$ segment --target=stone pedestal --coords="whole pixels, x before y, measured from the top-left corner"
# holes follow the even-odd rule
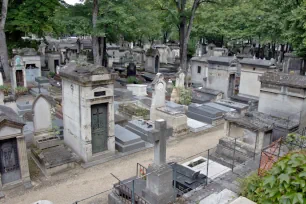
[[[138,96],[147,96],[147,85],[139,84],[128,84],[126,85],[128,90],[131,91],[132,91],[133,95]]]
[[[150,174],[147,176],[146,184],[147,182],[147,187],[143,192],[143,196],[146,200],[152,204],[166,204],[174,201],[176,197],[176,194],[174,189],[172,185],[173,179],[173,172],[172,168],[168,165],[158,166],[153,166],[155,165],[148,167],[148,172],[146,172]]]

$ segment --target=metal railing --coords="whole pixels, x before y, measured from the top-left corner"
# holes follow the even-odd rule
[[[145,175],[147,174],[147,168],[142,165],[139,163],[137,163],[136,177],[139,178],[141,178],[145,180],[146,179]]]

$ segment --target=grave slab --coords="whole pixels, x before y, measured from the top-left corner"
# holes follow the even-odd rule
[[[214,125],[217,125],[223,122],[223,113],[222,111],[202,104],[190,104],[188,108],[187,117],[191,118],[198,121]]]
[[[132,132],[141,137],[141,139],[147,142],[149,142],[148,136],[150,135],[150,131],[154,129],[154,123],[148,121],[142,120],[130,120],[125,127]]]
[[[228,204],[236,198],[239,196],[235,193],[227,189],[224,189],[224,190],[218,193],[211,194],[211,195],[207,197],[200,201],[200,204]]]
[[[119,125],[115,125],[115,137],[116,137],[115,141],[115,145],[116,149],[120,152],[126,152],[134,150],[145,147],[145,143],[139,136],[123,127],[122,127]]]
[[[187,124],[190,129],[191,132],[199,132],[210,128],[213,127],[212,125],[205,123],[189,118],[187,118]]]
[[[39,88],[31,88],[30,91],[31,94],[36,97],[37,96],[41,94],[45,95],[49,95],[49,91],[48,90],[44,88],[40,88],[40,94],[39,92]]]
[[[247,111],[249,106],[245,104],[240,103],[225,99],[221,99],[221,100],[216,101],[216,103],[227,107],[232,108],[236,110],[237,110],[238,113],[243,114]]]
[[[18,101],[16,102],[18,114],[20,116],[26,113],[27,112],[31,112],[32,110],[32,103],[28,101]]]
[[[214,179],[230,171],[231,171],[231,169],[214,161],[210,159],[209,161],[208,168],[208,178],[213,180]],[[203,157],[199,157],[197,158],[196,158],[183,164],[182,165],[187,167],[195,171],[199,171],[203,174],[207,176],[207,158]]]
[[[236,110],[232,108],[225,106],[212,102],[208,103],[205,103],[205,105],[211,107],[222,111],[226,113],[227,112],[235,112]]]

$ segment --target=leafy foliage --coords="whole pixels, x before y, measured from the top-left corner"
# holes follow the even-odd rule
[[[190,105],[192,98],[192,93],[190,89],[180,88],[178,89],[179,97],[179,103],[183,105]]]
[[[17,96],[26,94],[28,91],[29,90],[25,87],[21,87],[19,86],[15,88],[15,93]]]
[[[127,83],[130,84],[141,84],[141,81],[137,78],[135,76],[131,76],[127,78]]]
[[[253,175],[247,178],[242,186],[242,195],[258,203],[267,203],[271,204],[275,203],[302,204],[306,203],[306,154],[305,150],[300,152],[294,152],[290,153],[283,157],[276,163],[274,165],[271,170],[269,170],[263,178],[258,177],[257,175]]]
[[[7,95],[8,97],[8,95],[11,91],[11,87],[10,86],[2,85],[0,87],[0,91],[2,91],[6,97]]]

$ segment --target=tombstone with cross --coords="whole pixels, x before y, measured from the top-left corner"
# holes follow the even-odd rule
[[[150,132],[149,139],[150,142],[154,143],[154,162],[148,169],[148,173],[146,183],[146,188],[143,192],[144,198],[152,204],[166,204],[175,200],[175,192],[172,185],[173,181],[173,171],[171,167],[166,163],[166,141],[169,136],[172,135],[172,128],[168,128],[165,119],[159,119],[155,121],[155,129]]]

